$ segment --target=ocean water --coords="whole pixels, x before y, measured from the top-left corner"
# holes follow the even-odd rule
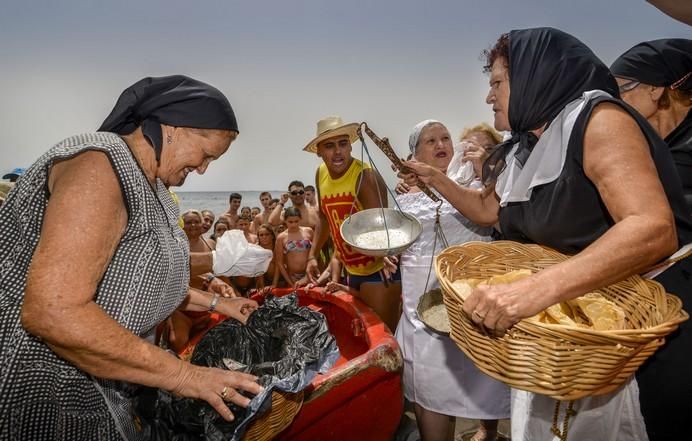
[[[210,210],[217,216],[222,213],[227,211],[229,207],[229,197],[232,192],[222,192],[216,191],[214,192],[175,192],[180,200],[180,207],[181,213],[189,209],[206,210]],[[241,206],[258,207],[262,209],[259,198],[262,191],[238,191],[242,196]],[[270,191],[273,198],[279,198],[282,193],[280,190]]]

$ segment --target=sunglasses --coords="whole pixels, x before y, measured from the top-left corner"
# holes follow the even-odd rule
[[[640,82],[636,80],[632,80],[628,82],[623,84],[618,87],[620,95],[621,94],[632,90],[641,84],[640,83]]]
[[[303,190],[295,190],[290,192],[290,194],[293,196],[303,195],[306,192]]]

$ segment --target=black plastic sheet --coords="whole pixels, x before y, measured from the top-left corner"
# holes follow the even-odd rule
[[[205,401],[174,397],[162,391],[142,393],[136,400],[138,414],[150,439],[157,441],[163,440],[180,441],[205,439],[211,441],[240,440],[251,421],[270,408],[272,390],[298,392],[306,387],[318,372],[326,372],[334,363],[339,356],[335,338],[329,333],[325,316],[306,307],[299,307],[297,294],[281,297],[268,296],[264,304],[250,316],[246,325],[232,319],[226,320],[209,331],[196,346],[191,359],[193,364],[250,373],[259,377],[259,383],[266,389],[254,398],[246,409],[227,403],[237,418],[232,422],[227,422]]]

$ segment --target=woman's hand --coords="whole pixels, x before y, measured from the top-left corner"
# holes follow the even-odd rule
[[[239,295],[233,287],[217,277],[216,277],[210,281],[206,291],[216,293],[222,296],[222,297],[231,298],[239,297]]]
[[[550,296],[529,278],[508,284],[489,285],[479,284],[464,301],[463,310],[471,319],[477,325],[487,332],[500,338],[510,328],[522,319],[533,316],[551,305]]]
[[[404,165],[414,173],[406,173],[400,172],[397,176],[404,181],[405,184],[409,186],[416,186],[418,182],[422,182],[427,185],[429,184],[434,176],[442,173],[439,169],[415,160],[413,160],[404,162]]]
[[[178,386],[174,388],[173,393],[180,396],[204,400],[208,403],[227,421],[232,421],[236,418],[224,402],[231,402],[246,409],[251,399],[241,395],[238,391],[245,391],[257,396],[263,389],[257,382],[257,377],[251,374],[229,371],[221,369],[197,366],[181,361],[183,367],[179,376]]]
[[[482,169],[483,163],[488,156],[488,154],[484,147],[477,143],[469,140],[466,140],[462,142],[464,145],[464,153],[462,157],[462,162],[471,162],[475,173],[477,177],[482,177]]]
[[[220,298],[215,310],[224,315],[236,319],[246,325],[247,320],[251,313],[255,311],[258,307],[257,301],[240,297],[236,298]]]

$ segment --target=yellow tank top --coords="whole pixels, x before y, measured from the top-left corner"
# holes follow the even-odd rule
[[[344,242],[340,232],[340,227],[343,221],[350,215],[354,201],[353,214],[363,209],[356,197],[356,188],[359,175],[363,169],[370,169],[370,165],[354,158],[352,163],[346,173],[338,179],[332,179],[325,164],[320,165],[318,171],[318,186],[320,198],[320,209],[327,218],[332,238],[336,248],[340,254],[342,262],[350,274],[361,276],[365,276],[375,273],[383,268],[382,259],[364,255],[357,252]]]

